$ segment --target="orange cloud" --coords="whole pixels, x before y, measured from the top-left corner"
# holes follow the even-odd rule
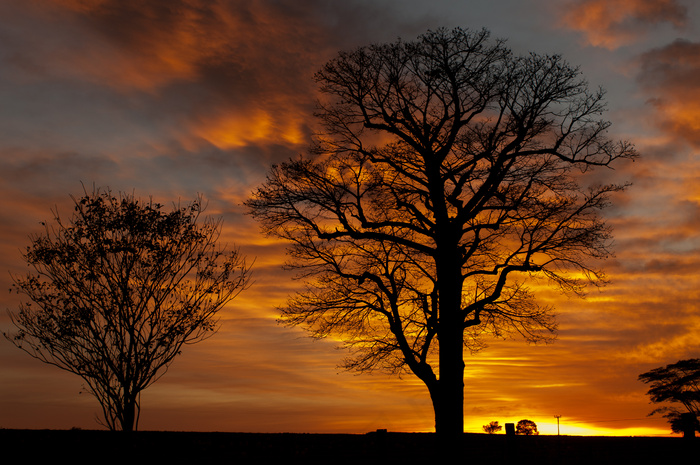
[[[577,0],[564,15],[564,22],[566,26],[584,33],[588,42],[594,46],[613,49],[632,43],[645,33],[650,26],[667,22],[676,27],[682,27],[687,22],[687,12],[685,7],[679,4],[677,0]]]
[[[8,7],[8,14],[26,20],[26,28],[45,30],[51,41],[42,40],[42,36],[21,37],[21,51],[11,57],[16,82],[49,82],[58,78],[64,85],[81,85],[91,89],[91,101],[97,94],[111,100],[117,92],[125,109],[140,112],[149,126],[157,125],[191,152],[201,150],[203,141],[221,150],[230,150],[257,144],[297,146],[309,138],[308,122],[314,99],[313,72],[336,51],[321,16],[313,14],[313,4],[259,0],[151,0],[147,2],[125,2],[117,0],[35,0],[30,3]]]
[[[169,11],[150,1],[142,4],[104,0],[45,0],[40,7],[46,18],[53,17],[72,24],[73,34],[78,33],[87,39],[76,43],[70,35],[55,39],[59,44],[49,58],[55,66],[62,66],[66,74],[125,91],[136,90],[154,92],[157,88],[173,81],[195,79],[202,62],[214,58],[222,52],[220,42],[212,39],[223,26],[219,23],[201,33],[195,26],[202,19],[195,8],[181,9],[178,15],[176,7]],[[163,18],[163,28],[154,28],[151,24],[154,18]]]
[[[125,90],[155,91],[176,81],[206,80],[214,77],[229,81],[209,84],[236,86],[245,85],[256,91],[272,82],[286,91],[297,70],[314,72],[318,61],[316,57],[332,50],[324,39],[325,31],[311,16],[304,6],[294,7],[284,4],[272,5],[266,0],[245,1],[241,0],[153,0],[146,2],[125,2],[118,0],[37,0],[50,6],[48,13],[71,21],[76,29],[90,38],[82,41],[79,48],[59,50],[63,61],[68,60],[76,71],[101,83]]]
[[[194,127],[193,131],[197,137],[205,140],[221,149],[234,149],[253,143],[264,143],[296,145],[302,144],[307,141],[307,133],[305,124],[298,115],[284,110],[284,104],[280,104],[280,108],[257,108],[247,109],[243,115],[234,108],[226,114],[209,118]]]

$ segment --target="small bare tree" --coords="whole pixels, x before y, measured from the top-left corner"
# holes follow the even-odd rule
[[[129,195],[114,196],[109,192],[94,191],[74,200],[76,209],[67,223],[55,212],[54,225],[45,225],[45,233],[32,237],[24,258],[32,270],[24,276],[14,276],[13,290],[31,300],[21,304],[17,313],[9,313],[18,331],[5,337],[35,358],[80,376],[101,404],[104,424],[109,430],[137,430],[140,410],[140,392],[162,376],[184,345],[201,341],[217,329],[217,312],[247,286],[251,270],[237,250],[227,251],[217,245],[222,221],[209,218],[197,223],[203,210],[201,198],[184,207],[177,207],[168,213],[162,211],[162,206],[151,201],[143,203]]]

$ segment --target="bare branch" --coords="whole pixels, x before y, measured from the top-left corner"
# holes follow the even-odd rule
[[[383,369],[393,373],[411,372],[425,382],[433,400],[439,425],[443,414],[460,426],[463,377],[463,349],[479,350],[483,333],[499,336],[519,334],[531,342],[552,340],[557,330],[550,307],[539,306],[525,284],[541,276],[567,291],[582,294],[587,284],[603,285],[604,275],[589,262],[610,255],[610,232],[598,215],[610,196],[624,186],[603,186],[587,191],[578,186],[576,172],[595,167],[607,167],[619,159],[637,157],[633,147],[628,142],[614,143],[605,137],[610,123],[600,118],[605,107],[602,91],[590,92],[579,71],[557,56],[514,56],[503,41],[490,41],[488,31],[440,30],[426,33],[415,41],[369,46],[338,54],[315,75],[324,95],[316,115],[324,129],[307,156],[273,167],[266,181],[246,203],[267,234],[290,240],[291,266],[307,281],[307,290],[291,300],[281,317],[283,322],[307,327],[315,337],[340,336],[352,352],[344,366],[361,371]]]

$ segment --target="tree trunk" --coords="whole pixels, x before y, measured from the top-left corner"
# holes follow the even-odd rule
[[[439,344],[439,379],[437,383],[437,396],[433,396],[433,403],[435,411],[435,421],[436,433],[445,436],[454,436],[461,435],[464,430],[463,410],[464,394],[464,364],[463,355],[464,323],[461,310],[462,286],[460,255],[456,245],[458,241],[450,241],[451,247],[445,247],[437,264],[437,278],[440,285],[438,298],[439,298],[438,336]]]
[[[438,439],[437,460],[447,463],[457,461],[463,451],[462,442],[464,427],[463,409],[464,405],[464,383],[463,338],[462,325],[457,321],[450,322],[443,319],[440,338],[439,361],[440,365],[439,378],[434,384],[434,388],[430,390],[435,416],[435,429]]]
[[[124,402],[123,411],[122,415],[121,420],[122,431],[135,431],[136,413],[136,400],[129,397],[127,397]]]
[[[429,150],[425,157],[430,196],[434,208],[435,222],[435,266],[438,294],[438,312],[437,335],[439,343],[439,378],[431,395],[435,413],[435,428],[438,435],[444,437],[460,437],[464,431],[463,409],[464,393],[464,366],[463,355],[464,321],[461,310],[462,304],[462,262],[464,250],[460,247],[461,226],[451,218],[448,207],[449,203],[445,196],[446,189],[440,166],[442,158]]]
[[[461,435],[464,430],[463,408],[464,398],[464,387],[463,332],[460,324],[458,320],[448,327],[446,323],[440,335],[440,347],[439,354],[440,372],[435,394],[431,392],[435,414],[435,430],[439,435],[454,436]]]

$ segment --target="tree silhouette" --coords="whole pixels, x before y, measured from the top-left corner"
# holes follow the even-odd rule
[[[315,75],[324,97],[317,115],[323,127],[309,154],[272,167],[266,181],[246,203],[267,234],[290,241],[291,266],[309,285],[284,308],[281,321],[308,328],[314,337],[340,336],[352,351],[344,366],[361,371],[380,369],[393,373],[411,372],[426,384],[433,403],[437,433],[457,434],[463,431],[464,348],[478,350],[483,332],[499,336],[519,333],[529,341],[548,340],[554,336],[555,324],[549,308],[538,305],[525,283],[529,278],[542,277],[566,290],[581,293],[587,282],[603,283],[603,274],[587,265],[587,259],[607,257],[609,232],[597,213],[622,186],[578,187],[575,169],[584,170],[636,155],[632,145],[605,138],[609,123],[599,118],[605,107],[602,91],[590,92],[578,72],[557,56],[514,56],[503,41],[490,42],[488,31],[439,30],[422,35],[417,41],[368,46],[339,54]]]
[[[197,224],[203,209],[200,199],[184,207],[177,207],[168,213],[161,211],[162,206],[153,202],[143,203],[128,195],[113,197],[111,193],[95,190],[75,200],[75,211],[67,223],[55,212],[54,225],[45,225],[45,233],[33,237],[23,256],[32,270],[24,276],[14,276],[13,290],[32,301],[20,304],[19,312],[9,314],[18,331],[5,337],[35,358],[80,376],[101,404],[103,415],[102,423],[110,429],[137,430],[140,410],[140,392],[161,377],[185,344],[195,343],[213,334],[217,327],[217,312],[247,286],[250,270],[237,250],[226,252],[216,244],[221,228],[221,220],[207,219]]]
[[[494,434],[501,431],[502,430],[502,426],[498,425],[498,421],[492,421],[487,425],[485,425],[482,427],[485,432],[489,434]]]
[[[535,422],[527,419],[523,419],[518,422],[516,426],[516,431],[515,431],[517,435],[539,435],[539,433]]]
[[[662,413],[669,422],[673,432],[680,433],[690,429],[700,432],[700,424],[697,419],[700,414],[700,359],[688,359],[654,369],[639,375],[638,379],[651,387],[647,392],[652,403],[669,403],[674,405],[661,407],[654,410],[649,414]],[[696,419],[687,420],[683,413],[691,414]],[[676,407],[679,403],[683,408]],[[690,421],[690,428],[687,426]]]

